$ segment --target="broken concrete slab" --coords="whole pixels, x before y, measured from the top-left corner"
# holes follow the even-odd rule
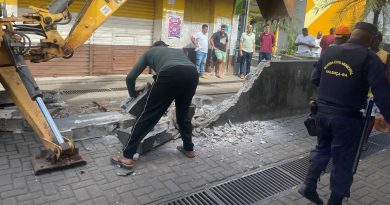
[[[45,103],[45,104],[54,103],[59,103],[61,100],[61,95],[60,90],[45,90],[43,91],[42,92],[43,96],[42,98]],[[14,105],[12,99],[10,99],[5,91],[0,91],[0,107],[10,106]]]
[[[13,132],[17,132],[30,131],[31,129],[27,122],[26,121],[20,114],[16,109],[1,109],[0,110],[0,131]]]
[[[120,113],[116,112],[105,112],[101,113],[97,113],[81,115],[69,117],[67,118],[55,119],[55,123],[56,123],[60,131],[63,135],[68,137],[76,141],[86,139],[104,136],[114,134],[118,128],[127,128],[131,126],[134,122],[134,118],[128,115],[124,115]]]
[[[136,117],[137,117],[143,112],[147,98],[149,89],[151,88],[151,84],[149,83],[147,83],[139,89],[136,90],[139,92],[139,93],[137,97],[136,98],[132,98],[130,97],[124,100],[121,104],[121,108],[125,110],[126,112]]]
[[[168,125],[169,124],[165,123],[164,124],[160,124],[155,127],[151,132],[149,132],[141,142],[137,149],[137,153],[142,154],[144,154],[149,151],[165,143],[174,139],[178,136],[178,131],[176,130],[170,130],[168,129]],[[117,133],[117,136],[120,141],[123,145],[127,144],[132,130],[132,126],[131,128],[123,129],[119,129]]]
[[[198,120],[194,122],[194,127],[206,127],[222,125],[229,121],[234,122],[242,122],[254,120],[263,120],[303,113],[307,113],[309,108],[308,104],[310,100],[314,98],[315,94],[314,86],[311,84],[310,77],[315,61],[282,61],[272,62],[270,67],[264,68],[264,63],[260,63],[256,69],[248,76],[244,85],[239,92],[215,107],[204,116],[197,116]]]
[[[209,96],[205,95],[194,95],[192,100],[192,104],[193,104],[198,108],[200,108],[205,105],[211,105],[213,102],[213,98]]]

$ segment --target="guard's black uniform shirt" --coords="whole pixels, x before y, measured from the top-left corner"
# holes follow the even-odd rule
[[[365,47],[355,40],[351,39],[347,43],[327,49],[318,62],[312,74],[311,79],[313,83],[318,87],[318,104],[345,111],[358,111],[365,108],[366,104],[367,94],[370,86],[374,96],[374,100],[380,110],[386,121],[390,122],[390,85],[385,76],[385,67],[376,54]]]

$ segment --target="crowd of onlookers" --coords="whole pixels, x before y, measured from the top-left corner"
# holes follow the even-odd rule
[[[322,36],[323,35],[321,31],[317,33],[317,37],[315,38],[310,34],[307,28],[302,28],[302,34],[298,35],[295,41],[295,45],[298,47],[296,53],[298,55],[310,57],[319,57],[325,50],[331,46],[338,45],[346,42],[349,38],[351,34],[351,30],[346,26],[343,25],[336,28],[331,28],[328,35]]]
[[[208,37],[208,25],[204,24],[202,27],[202,31],[198,32],[192,36],[191,41],[195,45],[196,57],[196,67],[198,70],[200,78],[207,78],[205,75],[205,66],[208,54],[209,44],[212,49],[212,55],[215,60],[214,62],[215,68],[215,76],[222,79],[223,73],[223,65],[226,63],[228,46],[228,36],[226,32],[226,25],[222,25],[220,29],[209,38]],[[242,79],[250,72],[251,62],[253,56],[256,51],[256,36],[253,30],[253,26],[248,24],[246,32],[242,33],[239,45],[239,69],[236,74]],[[264,27],[264,31],[258,35],[260,44],[259,55],[259,62],[264,60],[266,66],[269,66],[272,57],[273,49],[275,42],[275,36],[270,30],[270,25],[266,24]]]
[[[195,45],[196,57],[196,67],[198,70],[200,78],[207,78],[205,75],[205,68],[209,47],[212,49],[212,61],[215,68],[215,77],[222,78],[224,69],[223,66],[227,59],[228,41],[228,35],[226,32],[226,25],[222,25],[220,29],[209,38],[208,37],[208,25],[204,24],[202,27],[202,31],[198,32],[192,36],[191,41]],[[297,46],[296,55],[306,57],[310,57],[319,58],[323,52],[331,46],[340,45],[348,41],[351,35],[351,29],[347,26],[342,25],[335,28],[333,27],[329,29],[329,34],[325,35],[320,31],[317,34],[316,38],[309,34],[309,30],[306,28],[302,28],[302,33],[298,35],[295,41],[295,46]],[[238,69],[236,74],[242,79],[244,79],[246,75],[250,73],[251,63],[253,57],[256,51],[256,35],[253,31],[253,26],[248,24],[246,31],[241,34],[239,45],[238,56],[237,56],[239,64]],[[265,24],[262,32],[258,35],[259,49],[259,54],[258,63],[264,61],[266,67],[270,66],[276,39],[274,34],[270,30],[270,24]]]

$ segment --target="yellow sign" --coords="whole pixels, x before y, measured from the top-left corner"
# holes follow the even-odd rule
[[[334,75],[337,77],[341,76],[342,77],[348,77],[352,75],[353,75],[353,71],[351,67],[346,63],[342,61],[330,61],[324,68],[324,69],[327,74]],[[334,70],[329,69],[329,67],[334,66],[338,66],[336,65],[341,65],[342,67],[346,69],[347,72],[336,71]]]

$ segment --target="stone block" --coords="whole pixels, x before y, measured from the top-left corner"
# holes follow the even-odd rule
[[[79,140],[93,138],[107,135],[111,135],[115,133],[117,128],[124,126],[130,125],[134,119],[130,116],[121,114],[117,112],[105,112],[101,113],[97,113],[80,115],[67,118],[54,119],[59,129],[62,134],[69,137],[74,140]]]
[[[43,96],[42,98],[45,103],[59,103],[60,101],[60,96],[61,94],[59,90],[46,90],[42,91]],[[10,106],[14,105],[13,101],[9,97],[5,91],[0,91],[0,107],[3,107]]]
[[[25,120],[20,114],[18,110],[15,109],[17,108],[12,109],[8,108],[9,109],[0,109],[0,131],[17,132],[30,131],[31,129],[27,122]]]
[[[156,125],[156,127],[150,132],[147,135],[141,142],[137,149],[137,153],[143,154],[167,142],[174,139],[174,138],[177,134],[177,131],[168,131],[168,124],[166,123],[164,124]],[[128,141],[131,133],[132,127],[125,129],[119,129],[117,133],[117,136],[120,141],[123,145],[127,144]]]
[[[132,98],[130,97],[124,100],[121,104],[121,108],[123,109],[128,113],[132,115],[137,117],[138,116],[143,112],[146,101],[147,99],[149,89],[150,91],[151,85],[152,84],[148,83],[144,85],[144,86],[137,90],[139,93],[137,97],[138,98]]]
[[[192,104],[193,104],[198,108],[200,108],[205,105],[211,105],[213,102],[213,98],[209,96],[205,95],[195,95],[192,100]]]

